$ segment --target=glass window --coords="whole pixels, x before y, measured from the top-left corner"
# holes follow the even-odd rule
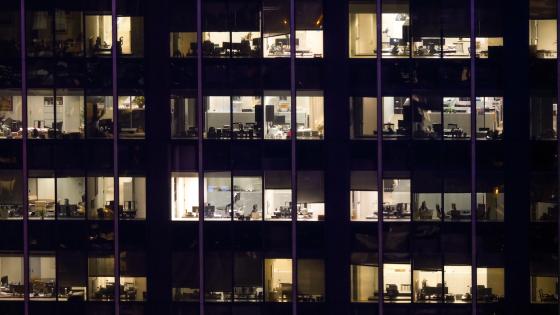
[[[305,91],[307,92],[299,92],[296,100],[297,116],[296,123],[297,121],[297,139],[324,139],[324,100],[321,92]]]
[[[488,303],[502,301],[504,298],[505,291],[504,288],[504,268],[483,268],[479,267],[477,270],[477,298],[479,302],[483,302]]]
[[[532,176],[531,183],[531,190],[530,194],[531,204],[531,221],[554,221],[558,220],[558,201],[557,197],[558,189],[558,181],[557,176],[548,174],[541,174]]]
[[[384,219],[389,220],[407,221],[411,219],[411,183],[410,179],[383,179],[383,211]]]
[[[88,57],[99,56],[111,56],[112,36],[112,22],[111,15],[86,15],[85,18],[86,51]]]
[[[322,0],[297,0],[295,3],[296,16],[295,20],[296,24],[296,47],[295,52],[297,58],[323,58],[323,15]]]
[[[29,272],[30,298],[40,300],[55,300],[56,267],[55,258],[54,256],[41,256],[31,255],[29,258]]]
[[[289,171],[265,171],[265,220],[291,220],[291,204],[292,200],[291,187],[291,175]]]
[[[17,138],[21,139],[22,135],[22,99],[19,91],[15,90],[0,90],[0,138],[7,139],[12,139]]]
[[[373,171],[351,171],[351,178],[350,203],[350,217],[352,221],[366,221],[377,220],[378,199],[377,178],[377,172]]]
[[[82,12],[78,11],[57,10],[55,12],[55,52],[58,56],[65,57],[82,56],[84,51],[83,32],[83,17]]]
[[[194,302],[199,300],[199,280],[198,253],[194,252],[174,252],[172,258],[172,267],[173,299],[175,301],[189,301]]]
[[[373,302],[378,300],[378,276],[377,257],[370,253],[352,253],[351,258],[350,272],[351,290],[351,302]]]
[[[504,186],[497,186],[491,190],[487,192],[477,192],[477,218],[480,222],[482,220],[499,221],[503,221],[504,217]]]
[[[144,28],[143,17],[137,16],[119,16],[117,19],[117,33],[118,42],[117,51],[120,56],[137,57],[142,57],[144,53],[144,45],[143,40]]]
[[[88,297],[90,301],[105,301],[114,299],[115,284],[114,269],[114,258],[111,256],[100,256],[96,257],[88,257]]]
[[[27,42],[28,56],[33,57],[43,57],[52,56],[53,52],[53,16],[51,11],[42,10],[40,11],[29,11],[27,15],[27,35],[26,33]]]
[[[412,114],[410,108],[410,99],[407,97],[396,97],[392,96],[390,97],[383,97],[383,137],[387,139],[393,139],[406,138],[410,136],[411,122]]]
[[[476,134],[478,139],[494,140],[502,138],[503,130],[503,117],[504,113],[503,108],[503,97],[477,97],[476,105],[477,109],[477,127]]]
[[[262,220],[262,205],[263,199],[262,180],[262,176],[234,176],[233,180],[234,196],[234,218],[237,220]]]
[[[529,21],[529,48],[535,58],[557,58],[557,19],[534,19]]]
[[[28,187],[29,191],[28,195],[29,205],[29,215],[30,219],[54,219],[55,215],[55,178],[50,176],[48,177],[30,177],[28,180]]]
[[[298,271],[297,278],[298,276],[297,290],[298,288],[297,296],[298,302],[324,302],[325,283],[324,274],[324,261],[317,259],[299,259],[297,265]]]
[[[290,302],[292,298],[292,259],[272,258],[267,258],[264,263],[265,287],[265,302]]]
[[[120,288],[121,286],[120,297],[120,301],[142,301],[146,300],[147,294],[147,288],[145,264],[146,256],[141,252],[134,252],[129,251],[125,252],[122,252],[120,256],[120,267],[121,271],[120,280]]]
[[[205,125],[205,138],[212,139],[217,139],[230,138],[231,126],[230,116],[231,110],[231,98],[228,96],[208,96],[204,98],[205,106],[205,115],[204,119]]]
[[[381,27],[383,31],[381,35],[382,47],[382,56],[385,58],[406,58],[410,56],[410,19],[408,2],[405,3],[401,2],[393,5],[382,6],[383,11],[382,16]]]
[[[202,39],[203,40],[202,47],[202,52],[203,56],[210,57],[229,57],[231,49],[231,33],[226,31],[215,31],[211,32],[202,32]]]
[[[0,294],[0,300],[5,299],[14,299],[23,300],[24,292],[23,261],[23,257],[19,255],[1,254],[0,257],[0,287],[2,290],[3,294]]]
[[[534,303],[549,303],[558,304],[558,278],[554,276],[531,276],[531,301]]]
[[[419,192],[413,194],[414,220],[422,221],[441,220],[442,214],[441,210],[442,194],[440,193],[425,193]]]
[[[448,289],[448,295],[445,300],[447,302],[467,302],[471,300],[471,288],[471,266],[444,266],[444,275],[445,283]]]
[[[88,218],[92,219],[107,220],[112,219],[113,215],[114,185],[112,177],[87,177],[87,204]]]
[[[442,99],[438,97],[428,97],[413,95],[412,100],[413,111],[412,115],[413,129],[413,137],[417,139],[441,139],[443,133],[442,120]]]
[[[209,251],[205,253],[205,280],[205,300],[211,302],[230,302],[232,299],[232,274],[233,270],[232,265],[232,259],[231,252],[227,251]]]
[[[58,177],[56,180],[57,214],[58,218],[68,219],[73,218],[85,218],[86,211],[85,194],[85,177]]]
[[[86,98],[86,128],[87,132],[86,134],[88,138],[111,138],[113,135],[113,100],[112,96],[88,96]]]
[[[205,191],[205,203],[204,216],[205,220],[231,220],[232,216],[232,207],[231,172],[206,172],[204,181]]]
[[[298,182],[297,187],[297,204],[298,220],[323,221],[325,216],[324,189],[324,173],[321,171],[298,171],[297,178]]]
[[[83,253],[84,252],[58,251],[56,259],[58,295],[58,301],[84,301],[87,297],[87,289],[86,285],[87,281],[87,260]]]
[[[387,302],[411,302],[411,269],[410,264],[390,264],[388,263],[383,265],[384,289],[385,290],[384,297]]]
[[[146,219],[146,181],[145,177],[119,177],[119,195],[120,199],[119,203],[120,219]]]
[[[232,115],[233,127],[233,137],[239,139],[253,139],[262,137],[262,98],[259,96],[232,96],[232,107],[233,111]]]
[[[172,173],[171,182],[171,192],[172,190],[171,203],[172,207],[171,214],[172,220],[198,220],[199,210],[199,197],[198,188],[199,186],[197,173],[193,172],[177,172]]]
[[[501,53],[503,46],[503,37],[494,37],[476,37],[476,48],[477,58],[494,58],[499,57],[503,54]]]
[[[439,270],[413,270],[414,294],[414,302],[442,302],[444,295],[447,295],[448,287],[442,285],[442,273],[441,269]]]
[[[471,194],[469,193],[450,192],[444,194],[444,206],[445,220],[449,220],[454,221],[454,220],[469,221],[471,215],[470,207],[471,209]]]
[[[170,56],[174,58],[196,57],[197,41],[196,32],[170,32]]]
[[[263,267],[262,256],[256,252],[234,252],[234,276],[233,297],[235,302],[262,302],[264,297],[262,282],[263,278]]]
[[[28,90],[28,135],[29,139],[38,139],[55,138],[55,114],[62,114],[62,105],[63,97],[56,97],[56,103],[52,90]]]
[[[352,58],[368,58],[375,57],[376,43],[376,14],[375,4],[370,2],[355,0],[349,3],[349,56]]]
[[[262,5],[261,1],[257,0],[245,1],[247,0],[230,0],[228,4],[229,6],[229,15],[232,42],[231,46],[232,56],[247,57],[258,57],[262,56],[261,47],[261,21]]]
[[[118,117],[119,129],[119,134],[120,138],[145,138],[145,109],[146,105],[144,96],[119,96],[118,101],[119,119]]]
[[[291,131],[291,99],[289,91],[265,91],[264,100],[264,135],[265,139],[288,139]]]
[[[531,135],[532,139],[545,140],[549,140],[556,139],[557,135],[557,105],[556,98],[552,97],[538,97],[534,96],[530,98],[531,110],[530,116],[531,130]]]
[[[197,124],[197,111],[196,100],[195,98],[179,96],[172,96],[170,101],[171,103],[171,117],[172,121],[171,128],[171,134],[172,138],[196,138],[198,133]]]
[[[83,138],[85,129],[84,120],[84,99],[83,90],[58,89],[60,90],[56,90],[57,99],[56,114],[56,123],[54,126],[58,138],[69,139],[76,139]]]
[[[290,1],[284,0],[263,0],[263,56],[268,58],[283,57],[290,57]]]
[[[21,172],[17,171],[3,170],[0,173],[0,219],[4,219],[23,218],[23,182]]]
[[[352,97],[350,100],[350,110],[351,114],[350,131],[350,135],[351,139],[375,138],[377,131],[377,99],[374,97]]]
[[[443,103],[444,139],[448,140],[467,139],[470,137],[471,105],[470,98],[466,97],[443,97]]]

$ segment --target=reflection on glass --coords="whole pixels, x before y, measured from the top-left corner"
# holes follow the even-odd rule
[[[231,107],[230,96],[209,96],[204,98],[205,110],[205,115],[204,119],[205,125],[205,138],[212,139],[219,139],[230,138],[231,132],[230,119]]]
[[[93,301],[107,301],[114,300],[115,287],[114,266],[114,258],[110,256],[104,257],[88,257],[88,300]]]
[[[231,220],[232,216],[231,172],[207,172],[204,179],[205,193],[204,220]]]
[[[289,139],[291,131],[291,99],[289,91],[270,91],[265,92],[264,101],[264,135],[265,139]]]
[[[172,173],[171,182],[171,201],[172,207],[171,214],[172,220],[198,220],[199,210],[198,175],[194,172],[178,172],[176,173]]]
[[[378,268],[376,264],[376,257],[369,253],[353,253],[351,257],[350,273],[351,289],[351,302],[373,302],[378,300]]]
[[[45,57],[52,56],[53,32],[53,17],[51,11],[30,11],[27,15],[27,35],[26,33],[27,42],[28,56],[33,57]]]
[[[352,97],[350,100],[350,111],[351,115],[350,130],[350,135],[351,139],[355,139],[374,138],[377,133],[377,99],[373,97]]]
[[[33,255],[29,257],[29,274],[30,298],[36,300],[55,300],[56,265],[54,256],[35,256]]]
[[[198,275],[199,271],[198,264],[198,253],[192,252],[174,252],[172,258],[172,265],[173,301],[198,301],[199,297],[199,282]]]
[[[349,56],[352,58],[375,57],[376,43],[376,27],[375,4],[373,3],[362,1],[351,1],[349,5]]]
[[[477,301],[482,302],[489,303],[501,301],[504,299],[504,268],[482,268],[478,267],[477,270]]]
[[[56,134],[58,138],[69,139],[76,139],[83,138],[85,129],[84,122],[84,98],[82,90],[60,89],[56,91],[56,97],[57,101],[56,106],[56,112],[54,128],[56,129]]]
[[[119,136],[122,138],[145,138],[145,109],[146,105],[144,96],[119,96],[118,101],[119,119],[118,117],[119,131]]]
[[[59,219],[80,218],[84,218],[86,213],[85,194],[85,177],[62,177],[56,179],[57,215]]]
[[[529,20],[529,48],[535,58],[557,58],[557,20],[553,19],[544,19],[540,20]]]
[[[558,218],[558,201],[557,197],[558,189],[558,180],[556,176],[552,175],[535,175],[531,180],[531,192],[530,196],[531,200],[531,221],[556,221]]]
[[[87,297],[87,289],[86,285],[87,279],[87,260],[83,252],[69,251],[59,251],[56,258],[57,276],[57,283],[58,301],[85,301]]]
[[[384,297],[386,302],[398,303],[409,302],[411,301],[411,269],[410,264],[383,264],[384,290],[385,290]]]
[[[23,180],[19,171],[2,170],[0,173],[0,219],[4,220],[11,219],[21,219],[23,216]]]
[[[264,298],[264,293],[262,285],[263,272],[262,259],[260,255],[256,252],[234,252],[234,272],[233,295],[234,302],[262,302]]]
[[[558,278],[554,276],[531,276],[531,301],[534,303],[551,303],[555,304],[558,303]]]
[[[196,138],[198,133],[197,124],[197,113],[196,99],[194,98],[179,96],[173,96],[170,101],[171,109],[171,134],[172,138]]]
[[[196,32],[170,32],[170,56],[174,58],[196,57],[197,41]]]
[[[233,180],[234,198],[234,204],[233,208],[234,212],[234,218],[237,220],[262,220],[262,202],[263,198],[262,189],[262,177],[258,176],[234,176]]]
[[[56,10],[55,13],[55,53],[59,56],[65,57],[74,56],[82,56],[84,51],[83,34],[83,21],[82,12],[78,11]]]
[[[292,259],[276,259],[268,258],[264,260],[265,292],[265,302],[290,302],[292,298]]]
[[[410,179],[383,179],[383,213],[384,219],[390,220],[407,221],[411,219],[411,209],[410,204],[411,202]]]
[[[324,261],[317,259],[299,259],[297,265],[298,271],[297,278],[297,298],[298,302],[323,302],[324,298],[325,288]]]
[[[113,100],[112,96],[87,96],[86,101],[86,128],[87,132],[86,134],[88,138],[111,138],[113,134]]]
[[[530,98],[531,110],[530,117],[531,131],[531,135],[532,139],[543,140],[552,140],[557,138],[557,105],[556,98],[552,97],[541,97],[533,96]]]
[[[24,293],[23,264],[23,257],[19,255],[0,254],[0,293],[0,300],[23,300]]]
[[[0,139],[21,139],[22,135],[22,99],[18,90],[0,90]]]
[[[38,178],[28,178],[28,187],[29,191],[28,195],[29,205],[29,219],[54,219],[55,215],[55,179],[52,177],[40,177]]]

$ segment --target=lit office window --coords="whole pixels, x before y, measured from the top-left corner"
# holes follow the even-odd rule
[[[29,191],[28,195],[29,207],[29,219],[55,219],[55,178],[48,174],[33,174],[41,177],[32,177],[28,178],[28,187]]]
[[[324,189],[324,173],[321,171],[298,171],[297,178],[298,182],[297,187],[297,204],[298,220],[323,221],[325,216]]]
[[[476,37],[476,54],[477,58],[481,58],[483,59],[490,58],[498,58],[502,56],[503,46],[503,37]]]
[[[530,280],[531,284],[531,303],[558,304],[558,277],[551,275],[533,275]]]
[[[375,171],[351,171],[350,204],[350,217],[352,221],[376,221],[378,218],[377,214],[378,202],[378,191],[376,178],[377,174]]]
[[[489,303],[503,301],[505,292],[504,287],[504,268],[485,268],[477,267],[477,299],[479,303]]]
[[[444,210],[445,220],[450,221],[469,221],[471,214],[470,208],[471,210],[471,194],[467,192],[445,192],[444,195]]]
[[[381,27],[383,31],[381,35],[382,47],[381,46],[383,58],[408,58],[410,55],[410,24],[409,7],[408,2],[387,6],[383,6],[383,11],[382,16]]]
[[[171,216],[172,220],[198,220],[199,210],[198,175],[194,172],[174,172],[171,177]]]
[[[110,220],[113,216],[113,206],[114,192],[113,177],[87,177],[87,203],[88,219]]]
[[[60,219],[85,218],[86,211],[85,188],[85,177],[58,177],[56,180],[56,197],[57,217]]]
[[[231,100],[229,96],[208,96],[204,98],[205,114],[204,120],[205,124],[205,138],[212,139],[226,139],[230,138],[231,130],[231,123],[230,119],[231,107]]]
[[[297,290],[298,288],[297,296],[298,302],[324,302],[325,286],[324,261],[317,259],[299,259],[297,265],[298,271],[297,278],[298,276]]]
[[[85,115],[84,110],[84,99],[83,90],[73,89],[58,89],[56,90],[57,100],[61,100],[56,105],[56,119],[55,129],[57,138],[70,139],[76,139],[83,138],[85,129],[84,119]]]
[[[370,58],[375,57],[376,43],[376,25],[375,4],[367,1],[354,0],[349,3],[349,58]]]
[[[0,300],[6,299],[9,300],[23,300],[24,295],[23,262],[23,257],[19,255],[3,253],[0,256],[0,287],[4,293],[0,295]]]
[[[85,15],[85,27],[86,49],[86,53],[88,57],[101,56],[111,56],[112,38],[112,22],[111,15]]]
[[[448,289],[448,296],[445,297],[445,302],[455,303],[464,302],[470,302],[472,299],[471,272],[471,266],[444,266],[444,277],[446,285]]]
[[[82,251],[59,251],[56,258],[57,276],[57,283],[58,301],[85,301],[87,297],[87,259],[85,255]]]
[[[352,139],[374,139],[377,133],[377,99],[374,97],[350,97],[350,137]]]
[[[477,192],[477,220],[482,221],[504,221],[504,189],[503,185],[500,186],[490,187],[489,191],[485,192]]]
[[[207,220],[230,221],[232,217],[232,209],[231,172],[206,172],[204,180],[205,192],[205,198],[204,219]]]
[[[263,0],[263,55],[265,58],[290,57],[290,1],[284,0]]]
[[[476,101],[477,117],[476,115],[477,128],[476,133],[477,139],[493,140],[502,139],[504,125],[503,118],[504,114],[503,105],[503,97],[477,97]]]
[[[111,256],[97,256],[88,258],[88,287],[87,292],[89,301],[105,301],[114,300],[115,283],[114,270],[114,258]]]
[[[322,0],[297,0],[295,3],[296,16],[295,20],[296,24],[296,47],[295,52],[297,58],[323,58],[323,15]]]
[[[234,219],[243,221],[250,220],[262,220],[262,205],[263,201],[262,178],[261,176],[248,176],[240,175],[233,177],[233,184],[234,196],[233,207]]]
[[[237,139],[253,139],[262,137],[262,123],[263,119],[262,110],[262,97],[258,96],[232,96],[232,105],[233,137]]]
[[[31,254],[29,258],[29,274],[30,298],[36,300],[55,300],[56,267],[55,256],[39,256]]]
[[[119,56],[138,57],[142,57],[144,54],[144,44],[143,40],[144,28],[143,17],[139,16],[119,16],[117,19],[117,51]]]
[[[291,203],[292,199],[291,188],[291,176],[289,171],[265,171],[265,220],[291,220]]]
[[[170,56],[174,58],[179,58],[196,57],[197,41],[196,32],[170,32]]]
[[[442,285],[443,281],[442,277],[443,275],[441,269],[434,269],[416,270],[416,268],[413,272],[414,294],[413,293],[414,302],[426,303],[435,302],[443,302],[443,297],[447,295],[448,288]]]
[[[291,129],[291,99],[289,91],[265,91],[264,100],[264,139],[287,139],[290,137]]]
[[[422,37],[414,38],[413,45],[413,56],[419,58],[470,58],[470,38],[468,34],[463,37]],[[485,41],[486,45],[488,45],[488,41]],[[477,46],[481,44],[477,42]]]
[[[263,262],[261,254],[254,252],[234,252],[234,271],[233,298],[235,302],[262,302],[264,298],[263,283]]]
[[[399,221],[409,221],[411,218],[411,183],[410,179],[383,179],[383,214],[385,220],[392,221],[394,220]]]
[[[378,300],[378,275],[377,258],[374,254],[357,252],[358,253],[352,253],[351,258],[350,272],[351,300],[353,302],[373,302]]]
[[[23,181],[20,171],[12,170],[2,170],[0,173],[0,219],[4,220],[23,217]]]
[[[196,99],[191,97],[177,96],[172,96],[170,101],[171,109],[171,138],[196,138],[198,134],[197,121],[197,112]]]
[[[231,44],[231,55],[234,57],[262,57],[261,32],[261,21],[262,5],[261,1],[255,0],[249,1],[229,1],[229,15],[231,20],[230,25],[232,43]]]
[[[557,58],[557,19],[533,19],[529,21],[529,48],[534,57],[539,58]]]
[[[541,140],[552,140],[557,138],[557,99],[551,96],[546,97],[542,96],[541,97],[533,96],[530,99],[531,110],[530,119],[531,135],[532,139]]]
[[[383,265],[384,291],[384,298],[386,302],[393,303],[406,303],[411,301],[411,268],[410,264],[392,264],[388,263]]]
[[[265,302],[290,302],[292,299],[292,259],[272,258],[266,258],[264,261],[265,291]]]
[[[209,302],[231,302],[232,298],[232,259],[231,252],[226,250],[222,251],[206,251],[204,261],[206,269],[204,269],[205,275],[204,279],[205,283],[205,300]]]
[[[16,90],[0,90],[0,139],[21,139],[22,135],[22,100],[20,91]]]
[[[442,210],[441,206],[442,202],[442,194],[435,189],[433,191],[435,192],[430,192],[429,193],[430,189],[423,189],[422,185],[419,183],[419,188],[423,192],[414,192],[412,201],[413,205],[413,212],[415,221],[438,221],[442,219]]]
[[[144,96],[118,96],[118,105],[119,115],[118,119],[119,129],[119,138],[145,138],[145,109],[146,105]]]
[[[27,42],[27,55],[30,57],[50,57],[53,53],[53,16],[51,11],[43,10],[45,11],[31,11],[27,12],[27,32],[26,36]]]
[[[120,297],[120,301],[142,301],[146,300],[147,294],[147,285],[145,265],[145,254],[141,252],[132,252],[128,251],[120,253],[120,284],[121,288]]]
[[[194,252],[175,252],[172,256],[172,283],[173,287],[172,294],[173,301],[198,301],[199,297],[199,278],[198,253]]]
[[[408,138],[410,135],[412,116],[410,105],[410,99],[407,97],[400,97],[393,96],[389,97],[383,97],[383,137],[387,139],[395,139]]]
[[[205,57],[229,57],[231,49],[231,33],[226,31],[211,31],[207,32],[202,32],[202,55]]]
[[[86,96],[86,134],[87,138],[111,138],[113,135],[113,100],[112,96]]]
[[[299,91],[296,99],[297,119],[296,118],[297,128],[297,139],[324,139],[324,99],[321,92],[315,91]]]
[[[531,221],[554,221],[558,220],[558,202],[557,198],[558,188],[558,177],[554,174],[536,174],[532,176],[530,184],[531,186],[530,196],[531,206]]]
[[[445,140],[464,140],[470,138],[471,123],[470,125],[471,117],[471,103],[469,97],[444,97],[443,100],[443,134]]]
[[[438,97],[428,97],[416,95],[412,95],[411,99],[412,101],[412,109],[413,137],[417,139],[441,139],[443,135],[442,120],[442,99]]]
[[[78,11],[57,10],[55,12],[55,52],[57,56],[65,57],[82,56],[84,51],[83,32],[83,17],[82,12]]]
[[[38,139],[55,138],[55,109],[57,114],[62,110],[62,97],[54,97],[52,90],[28,90],[28,107],[27,111],[28,117],[28,135],[29,139]]]
[[[119,177],[119,217],[122,219],[146,219],[146,177]]]

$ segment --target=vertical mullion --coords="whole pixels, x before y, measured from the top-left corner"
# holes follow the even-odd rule
[[[202,87],[202,0],[196,0],[197,46],[197,117],[198,132],[197,137],[198,161],[198,185],[199,211],[198,232],[199,276],[199,314],[204,315],[205,311],[204,304],[204,294],[205,290],[204,285],[204,243],[203,239],[204,235],[204,178],[203,155],[204,111]]]
[[[119,176],[118,153],[118,140],[119,136],[118,127],[118,83],[117,62],[118,58],[117,41],[117,0],[112,0],[112,45],[111,49],[112,55],[112,93],[113,97],[112,101],[113,109],[113,187],[114,192],[113,203],[113,218],[114,240],[114,301],[115,315],[119,315],[120,287],[120,264],[119,231]]]
[[[384,220],[383,215],[383,194],[384,190],[383,185],[383,177],[382,148],[383,136],[382,132],[383,124],[382,91],[382,86],[381,82],[382,78],[381,70],[382,64],[382,0],[376,0],[376,86],[377,118],[377,135],[376,139],[377,151],[377,171],[376,178],[378,190],[378,227],[377,235],[378,241],[378,313],[383,315],[384,289],[383,247],[383,224]]]
[[[291,242],[292,272],[292,315],[297,315],[297,296],[298,286],[297,281],[298,277],[297,262],[297,163],[296,155],[297,111],[296,72],[296,58],[295,54],[296,50],[296,27],[295,12],[296,0],[290,0],[290,92],[291,98],[290,129],[291,137],[290,136],[291,147],[291,232],[292,237]]]
[[[560,41],[560,25],[558,20],[560,16],[560,0],[556,1],[556,19],[557,43],[556,47],[557,51],[556,66],[557,77],[556,78],[556,96],[557,110],[558,112],[558,106],[560,98],[560,60],[558,57],[558,50]],[[560,126],[560,116],[557,112],[556,119],[556,136],[557,144],[556,142],[557,170],[557,186],[560,185],[560,155],[557,154],[560,152],[560,138],[559,133],[558,126]],[[560,218],[557,221],[557,237],[560,237]],[[557,267],[557,282],[560,276],[560,260]],[[558,187],[557,188],[558,191],[557,196],[557,204],[560,204],[560,191]],[[560,243],[559,241],[557,250],[557,254],[560,254]],[[560,303],[558,305],[557,311],[560,313]]]
[[[23,221],[22,225],[23,231],[23,258],[24,302],[24,314],[29,315],[29,255],[28,232],[28,162],[27,158],[28,146],[28,132],[27,128],[28,124],[28,119],[27,84],[26,48],[26,11],[25,13],[26,4],[25,0],[20,0],[20,42],[21,48],[20,52],[21,64],[21,84],[22,106],[22,159],[23,195],[23,208]]]
[[[470,121],[471,125],[470,132],[471,175],[471,197],[471,201],[470,205],[471,211],[471,291],[472,300],[471,313],[477,315],[477,251],[476,247],[477,237],[477,200],[476,196],[477,186],[477,174],[476,170],[477,164],[476,153],[476,92],[476,35],[476,0],[469,0],[470,12],[470,88],[470,102],[471,112]]]

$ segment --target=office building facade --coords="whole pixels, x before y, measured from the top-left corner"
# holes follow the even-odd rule
[[[553,0],[345,0],[3,0],[0,4],[0,284],[0,314],[200,314],[204,315],[271,314],[558,314],[559,234],[558,101],[558,2]]]

